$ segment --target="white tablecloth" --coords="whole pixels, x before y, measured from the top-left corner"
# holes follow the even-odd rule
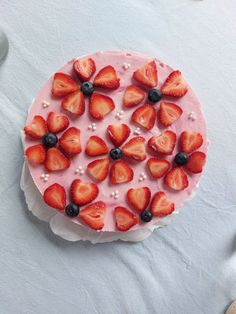
[[[0,313],[7,314],[46,314],[104,313],[159,314],[214,314],[223,313],[226,307],[236,296],[236,99],[235,95],[236,69],[236,2],[232,0],[120,0],[98,1],[94,0],[46,1],[0,0],[0,24],[7,32],[10,42],[10,50],[7,60],[0,68],[0,152],[1,156],[0,179]],[[19,183],[23,159],[19,131],[23,127],[28,107],[37,91],[50,74],[71,58],[98,50],[111,50],[115,49],[137,50],[155,56],[176,68],[181,69],[201,100],[209,126],[210,150],[207,164],[197,195],[193,201],[189,202],[169,226],[155,231],[151,237],[143,242],[135,244],[117,242],[110,244],[69,243],[53,235],[46,223],[41,222],[28,213],[23,194],[20,190]]]

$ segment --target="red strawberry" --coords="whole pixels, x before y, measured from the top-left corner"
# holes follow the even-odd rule
[[[161,88],[161,93],[164,95],[168,96],[179,97],[183,96],[187,93],[188,89],[188,85],[187,84],[182,76],[181,72],[177,70],[178,71],[173,71],[168,77],[164,83]]]
[[[203,143],[203,138],[201,134],[196,132],[185,131],[181,133],[180,138],[180,145],[181,151],[185,152],[186,153],[190,153],[199,148]]]
[[[128,190],[127,195],[128,201],[132,207],[140,213],[147,208],[148,205],[151,197],[151,192],[149,188],[147,187],[140,187],[142,188],[138,188],[134,189],[132,188]]]
[[[78,179],[77,179],[73,181],[71,185],[71,191],[70,189],[71,194],[71,198],[72,202],[78,205],[84,205],[93,201],[97,196],[99,192],[99,190],[96,184],[92,183],[85,183]]]
[[[73,92],[78,90],[79,88],[78,84],[74,81],[70,75],[62,73],[55,73],[54,78],[52,84],[52,89],[51,91],[53,96],[56,97],[63,97]]]
[[[47,126],[49,131],[53,133],[58,133],[66,129],[69,125],[69,119],[64,115],[60,115],[53,112],[50,112],[47,119]]]
[[[94,60],[91,58],[82,58],[84,59],[79,59],[74,62],[73,66],[74,70],[78,76],[80,80],[84,82],[89,80],[96,70],[96,66]]]
[[[159,217],[163,217],[169,215],[175,210],[175,204],[168,200],[164,192],[157,192],[153,197],[151,204],[151,211],[153,215]]]
[[[152,129],[155,123],[156,116],[156,112],[155,108],[151,105],[147,104],[145,104],[136,109],[133,113],[131,117],[132,121],[136,123],[147,130],[148,130]]]
[[[124,207],[118,206],[120,207],[116,207],[114,213],[115,214],[116,226],[119,231],[126,231],[138,223],[138,219],[136,215]]]
[[[143,101],[145,97],[145,92],[141,89],[138,87],[134,85],[131,85],[127,87],[125,92],[123,102],[124,106],[130,108],[128,107],[133,107],[137,105]]]
[[[97,156],[102,155],[108,153],[108,148],[104,140],[97,136],[91,136],[88,141],[87,144],[86,149],[85,151],[88,156]]]
[[[145,139],[143,138],[144,137],[138,136],[131,139],[122,147],[122,151],[124,155],[138,161],[142,161],[146,159],[146,158]]]
[[[50,186],[44,191],[44,195],[43,195],[45,203],[51,207],[61,210],[64,210],[66,206],[66,193],[64,187],[58,184],[59,183],[54,183],[54,184]]]
[[[70,160],[67,158],[65,156],[60,150],[54,147],[48,149],[46,155],[45,168],[49,171],[58,171],[63,170],[69,168],[70,164]]]
[[[26,149],[25,154],[29,162],[36,164],[43,164],[46,158],[46,150],[42,144],[38,144],[30,147]]]
[[[116,70],[110,65],[108,65],[100,70],[94,79],[94,83],[93,81],[94,86],[102,88],[109,89],[113,90],[118,88],[120,85],[120,80],[117,76]]]
[[[128,163],[122,160],[120,160],[113,163],[110,170],[109,179],[111,184],[119,184],[131,181],[133,180],[133,171],[130,167]]]
[[[47,126],[45,121],[43,117],[39,115],[36,115],[30,124],[24,127],[25,134],[34,139],[41,139],[47,132]]]
[[[109,136],[113,144],[118,147],[119,146],[129,137],[130,133],[130,128],[125,124],[121,124],[117,125],[109,125],[107,129],[108,133]]]
[[[106,209],[106,205],[104,202],[100,201],[99,201],[91,204],[84,208],[80,211],[80,218],[81,218],[93,229],[97,230],[101,230],[102,229],[104,225],[105,213]]]
[[[64,132],[59,140],[59,144],[60,146],[67,154],[72,155],[77,154],[81,152],[80,134],[80,130],[74,127],[71,127]]]
[[[164,179],[165,184],[172,189],[177,191],[182,190],[183,190],[188,187],[188,179],[186,174],[184,170],[180,167],[174,167],[176,168],[172,168],[166,175]]]
[[[156,86],[158,81],[156,64],[155,61],[151,61],[140,68],[133,73],[133,78],[138,82],[146,86],[151,88]]]
[[[78,90],[70,94],[64,98],[61,104],[62,109],[63,109],[68,112],[69,112],[78,117],[82,115],[84,113],[85,109],[85,103],[84,96],[82,92]]]
[[[160,135],[158,136],[153,136],[153,137],[149,139],[148,144],[150,148],[151,148],[158,153],[162,154],[171,155],[174,149],[176,142],[176,134],[173,132],[169,130],[165,131]]]
[[[186,167],[190,172],[194,173],[198,173],[202,172],[204,166],[206,161],[206,157],[205,153],[197,151],[193,153],[189,156],[188,164],[187,162]]]
[[[179,106],[173,103],[167,102],[161,102],[159,112],[158,110],[158,115],[160,123],[164,126],[166,127],[171,125],[177,120],[178,120],[181,115],[182,115],[183,111]]]
[[[171,163],[166,160],[154,158],[150,158],[147,163],[149,169],[151,174],[154,178],[160,178],[170,169]]]
[[[93,161],[87,165],[87,170],[91,176],[95,179],[99,181],[103,181],[107,177],[109,169],[109,159],[107,158],[105,159],[100,159]]]
[[[99,120],[101,120],[108,114],[115,109],[115,105],[113,101],[110,97],[101,94],[95,93],[94,92],[90,98],[89,107],[90,116],[91,115],[94,119]]]

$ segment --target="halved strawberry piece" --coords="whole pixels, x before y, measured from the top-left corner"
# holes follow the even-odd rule
[[[69,119],[64,115],[57,114],[53,112],[50,112],[47,119],[47,126],[49,131],[53,133],[58,133],[66,129],[69,125]]]
[[[113,90],[118,88],[120,85],[120,80],[117,76],[116,70],[110,65],[108,65],[100,70],[94,79],[94,83],[93,81],[94,86],[102,88],[109,89]]]
[[[96,66],[94,60],[91,58],[82,58],[84,59],[79,59],[74,62],[73,66],[74,70],[78,76],[80,80],[84,82],[89,80],[96,70]]]
[[[177,191],[182,190],[183,190],[188,187],[188,179],[186,174],[182,167],[176,167],[174,168],[172,168],[166,175],[164,179],[165,184],[172,189]]]
[[[151,197],[151,192],[149,188],[147,187],[140,187],[142,188],[138,188],[134,189],[132,188],[128,190],[127,194],[127,198],[130,205],[139,213],[140,213],[147,208],[148,205]]]
[[[48,187],[44,192],[43,198],[44,198],[45,203],[51,207],[61,210],[64,210],[66,206],[66,193],[64,187],[57,183],[54,183],[54,184]]]
[[[158,136],[154,136],[150,138],[148,142],[148,146],[154,150],[156,152],[162,154],[171,155],[174,149],[176,142],[176,135],[173,131],[167,130]]]
[[[153,215],[159,217],[163,217],[171,214],[175,209],[175,205],[171,201],[167,199],[166,194],[163,192],[157,192],[153,197],[151,204],[151,211]]]
[[[137,82],[141,83],[141,84],[151,88],[156,86],[158,81],[157,70],[155,61],[153,60],[141,67],[133,73],[133,77]]]
[[[172,125],[173,123],[179,119],[183,112],[183,110],[177,105],[173,103],[167,102],[161,102],[160,104],[160,108],[158,112],[158,114],[159,120],[162,125],[166,127]]]
[[[53,96],[56,97],[63,97],[73,92],[78,90],[79,88],[78,84],[74,81],[70,75],[63,73],[57,72],[59,73],[55,73],[54,78],[52,84],[52,89],[51,91]]]
[[[116,226],[119,231],[127,231],[132,227],[138,223],[138,217],[133,213],[124,207],[123,207],[120,206],[115,208],[114,213],[116,222]]]
[[[130,167],[128,163],[122,160],[120,160],[113,163],[110,170],[109,179],[111,184],[119,184],[129,182],[133,180],[133,171]]]
[[[43,117],[39,115],[36,115],[30,124],[24,127],[24,130],[25,134],[34,139],[41,139],[47,132],[47,126],[45,121]]]
[[[46,155],[45,168],[49,171],[58,171],[63,170],[69,168],[70,164],[70,160],[67,158],[65,156],[60,150],[55,147],[53,147],[48,149]]]
[[[63,151],[70,155],[74,155],[80,153],[81,151],[80,132],[81,134],[80,130],[74,127],[71,127],[64,132],[59,140],[59,144]]]
[[[180,145],[181,151],[185,152],[186,153],[190,153],[199,148],[203,143],[203,138],[201,134],[197,132],[196,132],[185,131],[181,133],[180,138]]]
[[[97,156],[102,155],[108,153],[108,148],[104,140],[97,136],[91,136],[88,141],[86,147],[85,151],[88,156]]]
[[[84,205],[91,202],[92,201],[96,198],[99,192],[99,190],[96,184],[92,183],[85,183],[78,179],[77,179],[72,182],[70,191],[71,195],[71,198],[72,202],[78,205]]]
[[[134,85],[131,85],[126,88],[124,96],[123,101],[124,106],[130,108],[128,107],[133,107],[137,105],[143,101],[145,97],[145,92],[141,89],[138,87]]]
[[[186,165],[186,167],[190,172],[194,173],[198,173],[202,172],[204,166],[206,161],[206,154],[202,152],[197,151],[193,153],[189,156],[189,159]]]
[[[154,158],[150,158],[147,163],[149,169],[152,176],[157,179],[162,177],[170,168],[171,164],[166,160]]]
[[[129,137],[130,133],[130,129],[126,124],[122,124],[116,125],[112,124],[114,125],[108,125],[107,132],[108,130],[108,134],[113,144],[118,147],[119,146],[124,143],[127,138]]]
[[[85,109],[85,102],[83,93],[80,91],[75,91],[64,98],[61,104],[62,109],[63,109],[68,112],[69,112],[78,117],[82,115],[84,113]]]
[[[106,205],[104,202],[100,201],[99,201],[91,204],[84,208],[80,211],[80,219],[81,217],[84,221],[86,223],[93,229],[97,230],[101,230],[102,229],[104,225],[105,213],[106,209]]]
[[[145,139],[143,137],[139,136],[138,136],[131,139],[122,147],[122,151],[124,155],[138,161],[142,161],[146,159],[146,158]]]
[[[115,109],[115,105],[112,99],[108,96],[96,93],[93,93],[91,97],[90,96],[89,109],[90,114],[94,119],[99,120],[101,120],[108,114]]]
[[[151,105],[147,104],[145,104],[136,109],[133,113],[131,117],[132,121],[136,123],[140,126],[148,130],[152,129],[155,123],[156,117],[156,112],[155,108]]]
[[[188,89],[188,86],[179,70],[175,71],[174,71],[169,75],[164,83],[161,88],[161,93],[164,95],[168,96],[179,97],[183,96],[187,93]]]
[[[46,158],[46,151],[45,147],[41,144],[37,144],[39,145],[30,146],[32,147],[27,148],[25,152],[25,156],[26,156],[28,161],[35,164],[43,164]]]
[[[103,181],[107,177],[109,169],[109,159],[107,158],[103,159],[101,159],[95,160],[88,164],[87,166],[87,170],[92,177],[98,181]]]

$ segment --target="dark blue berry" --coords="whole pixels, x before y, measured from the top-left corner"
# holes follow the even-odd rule
[[[45,134],[42,139],[42,142],[44,146],[49,147],[47,148],[53,147],[57,144],[58,140],[57,136],[55,134],[48,132],[50,133]]]
[[[181,165],[181,166],[186,164],[188,162],[189,158],[187,154],[183,152],[178,152],[180,153],[177,153],[174,160],[177,165]]]
[[[151,221],[153,217],[152,213],[148,210],[144,210],[140,215],[141,220],[145,222],[149,222]]]
[[[157,102],[161,99],[162,95],[160,91],[161,90],[155,89],[151,89],[150,91],[149,89],[148,96],[148,100],[152,102]]]
[[[66,208],[66,215],[70,217],[74,217],[78,216],[80,210],[79,206],[75,205],[77,204],[71,203],[67,205]]]
[[[112,149],[111,149],[110,153],[110,157],[115,160],[120,159],[122,156],[122,150],[119,148],[114,148]]]
[[[84,95],[86,96],[90,96],[94,91],[94,87],[92,83],[90,82],[86,82],[82,83],[82,84],[80,88]]]

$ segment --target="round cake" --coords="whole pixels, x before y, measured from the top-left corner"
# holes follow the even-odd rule
[[[39,92],[30,107],[24,131],[25,155],[30,173],[36,188],[41,193],[43,201],[62,215],[69,217],[75,223],[102,232],[125,232],[156,224],[179,209],[192,194],[196,188],[205,164],[208,144],[206,124],[199,101],[179,70],[175,70],[157,59],[135,52],[122,52],[99,52],[71,60],[51,76]]]

